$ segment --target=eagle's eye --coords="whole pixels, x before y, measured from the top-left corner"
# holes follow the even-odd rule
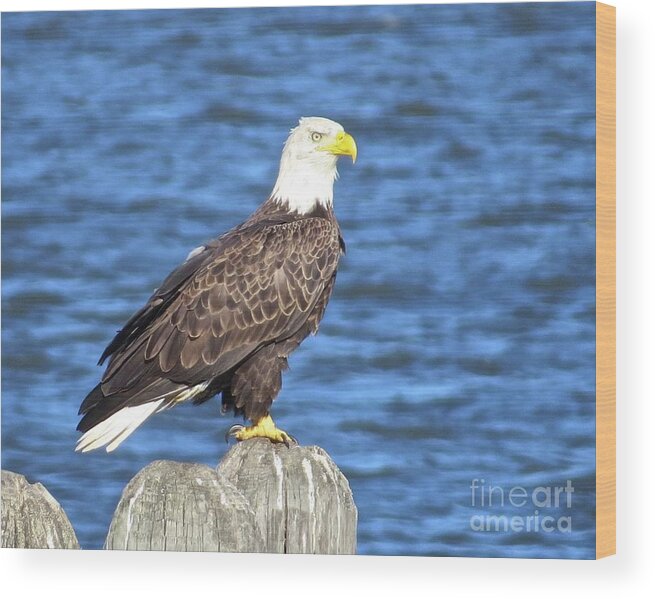
[[[317,142],[321,140],[323,136],[322,134],[317,132],[313,132],[311,136],[311,137],[314,142]]]

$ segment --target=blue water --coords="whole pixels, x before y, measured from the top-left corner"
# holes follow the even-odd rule
[[[43,482],[68,512],[83,547],[100,548],[122,488],[139,469],[156,458],[216,464],[226,450],[222,435],[234,420],[219,415],[218,402],[182,407],[153,418],[114,453],[75,454],[77,408],[102,373],[95,363],[113,333],[192,248],[243,220],[271,191],[283,140],[299,116],[322,115],[341,122],[356,138],[360,155],[356,167],[343,163],[334,201],[348,248],[321,331],[294,354],[273,416],[303,443],[324,446],[349,478],[359,510],[359,553],[591,558],[594,554],[595,310],[595,39],[593,3],[42,13],[2,15],[2,466]],[[472,506],[471,483],[476,478],[506,489],[573,484],[572,507],[539,509],[540,516],[570,517],[570,531],[483,532],[472,529],[472,517],[489,515],[532,516],[536,507]]]

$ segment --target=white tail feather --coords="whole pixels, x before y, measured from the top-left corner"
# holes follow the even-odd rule
[[[155,414],[196,396],[206,389],[210,382],[204,382],[193,387],[174,394],[175,392],[168,393],[157,400],[135,406],[127,406],[96,425],[83,434],[78,441],[75,451],[86,452],[94,450],[106,445],[106,452],[112,452],[147,419]]]
[[[167,407],[166,398],[136,406],[125,407],[93,427],[81,436],[76,446],[75,451],[87,452],[107,445],[106,451],[111,452],[128,436],[149,417],[155,413]]]

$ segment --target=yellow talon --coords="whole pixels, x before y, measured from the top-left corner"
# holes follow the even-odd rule
[[[288,446],[292,443],[297,444],[296,439],[284,431],[277,428],[270,415],[267,415],[259,420],[256,424],[246,427],[239,425],[235,425],[229,430],[228,435],[234,437],[238,441],[242,441],[253,438],[259,437],[266,438],[275,443],[283,443]]]

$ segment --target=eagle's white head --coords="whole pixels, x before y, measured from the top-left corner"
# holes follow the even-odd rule
[[[275,201],[288,206],[290,210],[304,214],[310,212],[318,203],[327,208],[333,204],[333,184],[338,175],[337,170],[337,161],[339,156],[344,155],[351,156],[354,163],[357,155],[356,143],[351,135],[345,132],[340,124],[322,117],[305,117],[300,119],[298,126],[292,129],[283,149],[278,177],[271,196]]]

